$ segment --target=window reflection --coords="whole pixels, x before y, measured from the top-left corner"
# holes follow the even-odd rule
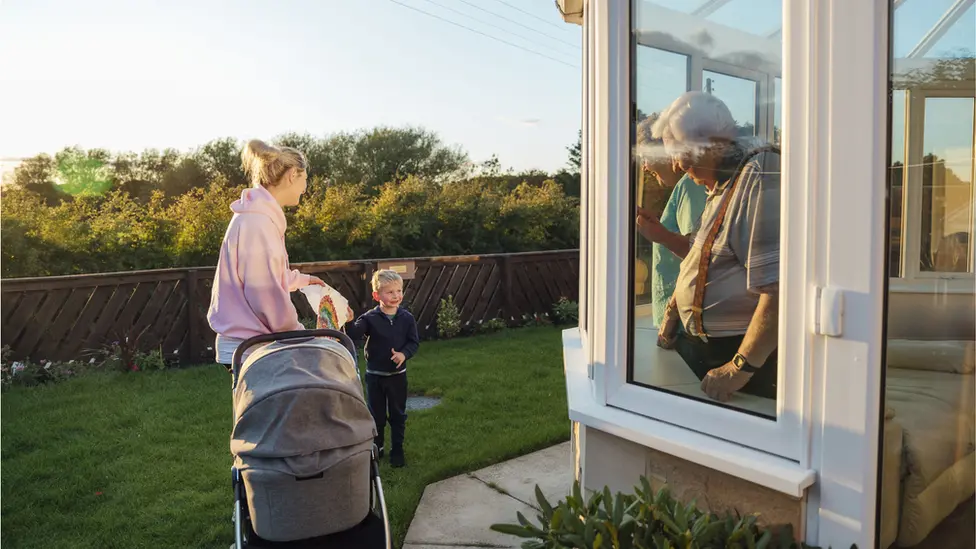
[[[632,59],[634,201],[637,205],[632,265],[634,334],[632,338],[630,379],[638,384],[775,418],[778,369],[776,357],[778,302],[780,206],[779,150],[770,145],[779,140],[780,108],[776,84],[781,72],[781,2],[741,0],[722,7],[711,1],[695,6],[637,0],[633,3],[632,22],[636,45]]]
[[[921,247],[921,271],[953,273],[972,272],[970,260],[970,243],[972,239],[973,195],[973,125],[974,99],[962,97],[929,97],[925,99],[923,136],[925,153],[923,160]]]
[[[907,0],[893,4],[891,126],[889,270],[893,278],[886,303],[887,333],[884,418],[882,427],[879,546],[883,548],[958,549],[976,547],[973,525],[976,521],[976,379],[976,302],[974,298],[973,257],[974,107],[976,96],[973,45],[976,41],[976,19],[972,10],[956,9],[960,2]]]
[[[703,92],[717,96],[727,105],[735,120],[739,136],[757,136],[758,82],[743,78],[706,70],[703,74]]]

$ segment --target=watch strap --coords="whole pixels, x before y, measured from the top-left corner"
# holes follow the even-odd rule
[[[748,373],[753,373],[757,372],[760,368],[750,365],[743,355],[736,353],[733,358],[732,361],[736,366],[739,370]]]

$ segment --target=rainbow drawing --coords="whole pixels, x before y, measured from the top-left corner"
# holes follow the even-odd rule
[[[343,326],[339,326],[337,321],[338,317],[337,311],[332,299],[329,295],[324,295],[320,301],[318,310],[317,321],[317,328],[324,329],[340,330]]]

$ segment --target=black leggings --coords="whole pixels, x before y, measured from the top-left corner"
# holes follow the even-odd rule
[[[681,333],[678,337],[675,349],[690,367],[700,381],[710,370],[720,367],[731,361],[742,343],[744,336],[735,336],[715,338],[709,338],[707,343],[696,337]],[[777,382],[777,353],[774,351],[759,370],[739,392],[775,400],[777,396],[776,386]]]

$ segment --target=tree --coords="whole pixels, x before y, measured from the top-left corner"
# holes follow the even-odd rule
[[[229,138],[216,139],[207,143],[195,152],[193,159],[206,174],[211,181],[221,176],[229,187],[238,187],[248,183],[242,167],[241,154],[242,145],[235,138]]]
[[[579,173],[581,169],[581,140],[582,142],[581,133],[579,129],[577,142],[567,147],[569,154],[568,164],[572,172]]]
[[[41,197],[47,206],[55,206],[66,196],[58,187],[55,181],[57,173],[57,167],[53,158],[46,154],[41,154],[25,160],[15,168],[13,180],[14,186]]]
[[[110,166],[110,155],[107,151],[100,149],[93,149],[86,151],[78,147],[70,147],[64,149],[56,154],[55,159],[58,174],[62,184],[61,191],[72,195],[89,194],[103,194],[112,188],[112,180]]]
[[[164,172],[159,187],[167,198],[175,199],[194,189],[202,189],[208,186],[210,179],[206,170],[192,157],[186,157],[179,160],[177,164]]]

